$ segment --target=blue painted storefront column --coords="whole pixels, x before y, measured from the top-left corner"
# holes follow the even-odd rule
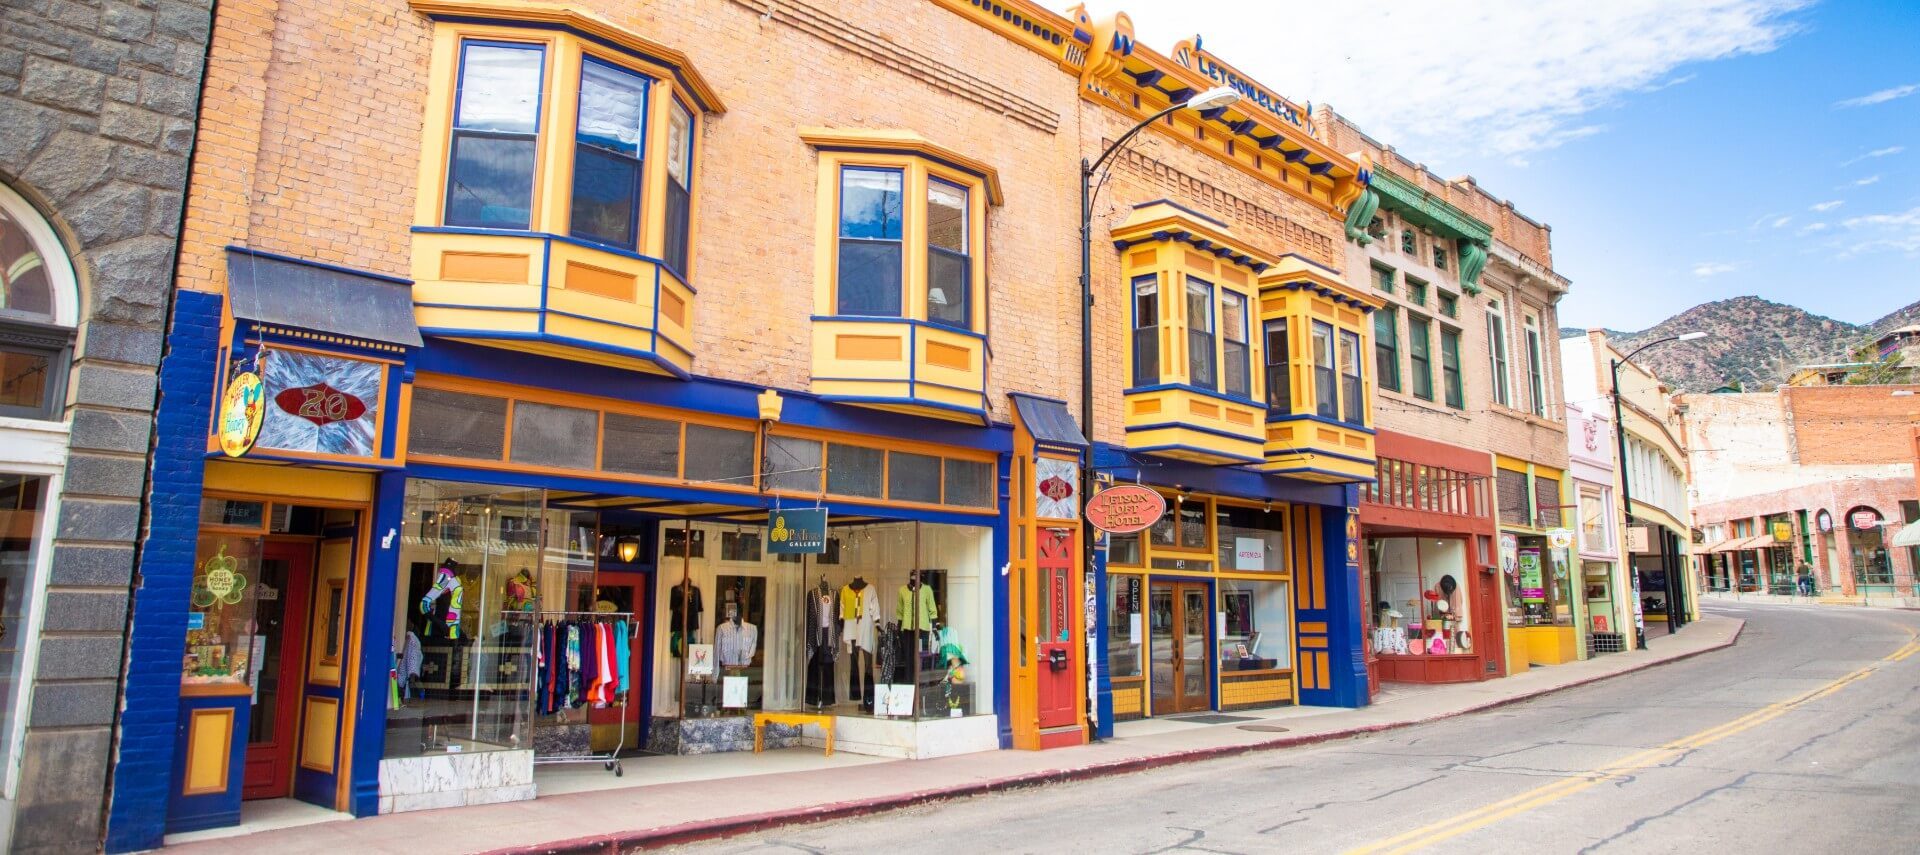
[[[366,575],[361,620],[361,649],[358,697],[354,699],[355,726],[350,773],[350,813],[360,817],[378,815],[378,767],[384,752],[391,659],[391,633],[394,622],[398,567],[404,514],[406,472],[397,470],[381,472],[377,477],[371,524],[366,528],[372,541]]]
[[[1327,610],[1323,617],[1328,623],[1329,660],[1331,687],[1316,704],[1344,707],[1363,707],[1371,702],[1363,644],[1358,555],[1360,547],[1357,510],[1359,502],[1357,485],[1343,487],[1344,506],[1323,506],[1321,518]]]
[[[142,542],[128,643],[128,664],[110,799],[105,851],[115,853],[160,847],[166,828],[171,774],[180,740],[180,664],[185,653],[187,622],[195,565],[206,446],[216,381],[222,299],[219,295],[183,290],[176,297],[168,345],[159,370],[159,397],[151,469],[147,529]]]
[[[1093,551],[1095,589],[1094,626],[1090,630],[1094,635],[1097,667],[1096,698],[1097,721],[1095,729],[1095,738],[1106,739],[1114,735],[1112,687],[1108,639],[1113,629],[1109,624],[1110,580],[1106,571],[1107,558],[1106,535],[1088,524],[1084,529],[1088,537],[1098,536],[1097,548]]]

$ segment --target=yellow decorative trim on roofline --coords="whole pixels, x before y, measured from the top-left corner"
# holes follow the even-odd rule
[[[1364,305],[1369,310],[1377,310],[1385,305],[1385,300],[1368,290],[1354,288],[1344,281],[1337,272],[1297,255],[1290,253],[1281,257],[1276,265],[1264,272],[1258,279],[1261,289],[1304,286],[1317,291],[1324,289],[1356,305]]]
[[[725,108],[716,92],[696,70],[687,54],[640,35],[595,13],[569,6],[527,2],[523,0],[409,0],[409,6],[416,12],[434,19],[454,18],[532,24],[566,29],[587,37],[597,39],[672,67],[681,83],[703,111],[716,114],[725,113]]]
[[[1122,225],[1112,230],[1111,235],[1116,244],[1130,245],[1160,239],[1175,239],[1197,246],[1205,245],[1203,249],[1259,272],[1277,264],[1280,260],[1270,253],[1261,250],[1235,235],[1225,224],[1165,200],[1137,205]]]
[[[884,151],[912,154],[927,158],[981,178],[988,192],[988,202],[997,206],[1004,202],[997,171],[992,165],[933,142],[910,131],[873,129],[844,129],[811,127],[800,129],[800,139],[816,149],[842,151]]]

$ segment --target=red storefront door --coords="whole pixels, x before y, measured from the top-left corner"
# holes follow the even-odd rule
[[[1075,725],[1076,720],[1076,654],[1072,618],[1074,614],[1072,572],[1074,561],[1074,536],[1070,529],[1042,529],[1037,532],[1037,565],[1041,587],[1041,633],[1038,645],[1038,707],[1039,727],[1043,729]]]

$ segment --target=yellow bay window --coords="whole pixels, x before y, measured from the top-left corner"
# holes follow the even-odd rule
[[[1260,469],[1310,480],[1338,483],[1371,479],[1375,460],[1372,402],[1373,379],[1368,376],[1366,355],[1372,348],[1373,314],[1384,302],[1371,293],[1347,286],[1335,271],[1290,254],[1262,273],[1260,280],[1260,319],[1266,342],[1266,402],[1264,460]]]
[[[985,381],[988,361],[985,235],[988,206],[1000,204],[998,177],[992,167],[905,131],[804,129],[801,138],[819,153],[813,390],[827,400],[976,423],[986,419]]]
[[[692,364],[695,147],[701,115],[721,113],[719,100],[682,53],[593,15],[564,7],[495,4],[474,0],[413,0],[413,9],[435,20],[413,239],[416,316],[423,331],[446,338],[683,377]]]

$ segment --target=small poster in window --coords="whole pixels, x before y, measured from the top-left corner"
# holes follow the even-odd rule
[[[689,644],[688,649],[687,672],[689,676],[712,676],[715,672],[714,649],[712,644]]]
[[[722,679],[722,708],[743,708],[747,705],[749,679],[744,676],[727,676]]]
[[[877,714],[884,716],[910,716],[913,711],[914,686],[910,684],[882,684],[877,687]]]
[[[1264,542],[1261,538],[1235,537],[1235,569],[1243,571],[1262,571],[1266,569],[1266,551]]]

